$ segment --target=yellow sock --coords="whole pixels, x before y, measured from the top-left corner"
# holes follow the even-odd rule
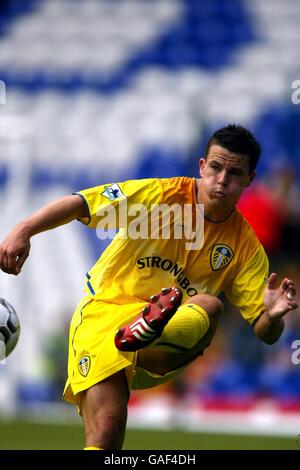
[[[177,350],[180,351],[187,349],[191,349],[206,333],[209,327],[209,318],[207,312],[201,307],[195,304],[189,303],[191,304],[184,304],[180,306],[175,314],[165,327],[161,336],[154,343],[154,345],[161,346],[168,349],[168,345],[172,349],[177,346]]]
[[[104,449],[97,447],[86,447],[82,450],[104,450]]]

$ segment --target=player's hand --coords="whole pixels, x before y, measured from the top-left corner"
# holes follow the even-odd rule
[[[298,305],[295,300],[296,294],[295,282],[287,278],[284,278],[279,286],[280,287],[276,287],[277,275],[278,274],[272,273],[268,279],[268,283],[265,290],[264,301],[266,313],[270,318],[275,318],[282,317],[290,311],[298,308]]]
[[[10,233],[3,241],[0,245],[0,269],[6,273],[11,274],[18,275],[21,271],[22,267],[28,256],[30,251],[30,237],[26,231],[23,226],[16,226]]]

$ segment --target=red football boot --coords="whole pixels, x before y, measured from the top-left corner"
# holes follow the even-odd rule
[[[115,344],[117,348],[122,351],[134,351],[146,347],[162,334],[163,329],[175,313],[181,302],[182,298],[182,292],[179,288],[173,287],[168,288],[163,288],[159,294],[150,297],[150,303],[144,307],[139,317],[127,326],[117,330],[115,338]]]

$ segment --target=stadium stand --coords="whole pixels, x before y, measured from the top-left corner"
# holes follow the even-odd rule
[[[212,0],[205,2],[190,0],[17,0],[1,2],[0,19],[0,79],[5,82],[7,90],[6,105],[0,105],[0,136],[2,143],[0,157],[0,190],[4,213],[1,237],[19,219],[56,196],[105,182],[153,176],[195,175],[197,170],[195,157],[200,154],[207,137],[218,126],[235,121],[252,127],[262,145],[263,155],[258,177],[262,178],[287,165],[292,165],[300,182],[299,108],[291,103],[291,83],[298,78],[300,4],[295,0]],[[22,344],[11,359],[11,369],[0,370],[0,382],[8,394],[13,393],[6,381],[7,374],[12,375],[20,397],[29,401],[40,383],[41,396],[50,396],[43,392],[46,379],[43,370],[42,337],[65,326],[81,293],[84,275],[106,244],[78,224],[35,239],[31,257],[21,280],[0,276],[1,295],[11,300],[20,314],[23,327]],[[230,392],[237,384],[235,380],[225,382],[221,372],[217,371],[210,384],[210,393]],[[239,377],[246,377],[240,389],[257,385],[257,373],[252,383],[244,368]]]

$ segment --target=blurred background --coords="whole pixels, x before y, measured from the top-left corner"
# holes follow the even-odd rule
[[[300,293],[300,185],[300,107],[294,82],[300,79],[300,2],[294,0],[0,0],[0,78],[5,84],[0,101],[0,148],[1,240],[17,222],[56,197],[99,184],[144,177],[198,176],[198,162],[210,134],[223,125],[234,122],[250,127],[262,146],[262,156],[257,179],[240,202],[240,207],[258,235],[270,257],[272,271],[295,278]],[[186,370],[185,374],[175,383],[146,392],[132,394],[130,405],[127,448],[253,448],[297,448],[300,431],[300,359],[295,341],[300,340],[299,310],[286,317],[286,329],[279,342],[272,346],[262,345],[239,314],[227,305],[218,334],[204,356]],[[16,350],[0,367],[0,448],[78,448],[82,446],[81,422],[73,407],[62,403],[61,394],[66,374],[68,326],[73,312],[83,293],[84,276],[105,248],[106,242],[98,240],[94,231],[74,223],[33,239],[31,256],[17,279],[0,272],[0,295],[14,305],[21,319],[22,333]],[[155,433],[141,441],[143,433],[131,434],[134,428],[156,429]]]

